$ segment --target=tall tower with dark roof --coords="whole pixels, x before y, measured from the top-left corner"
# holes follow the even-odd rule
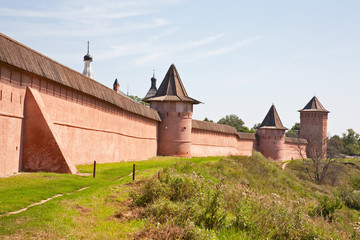
[[[263,121],[259,127],[257,127],[258,145],[258,150],[266,157],[272,158],[274,160],[285,160],[285,132],[287,128],[283,126],[274,104],[270,108],[268,112]]]
[[[191,137],[192,121],[193,105],[201,103],[199,101],[189,97],[184,87],[178,72],[173,63],[172,64],[158,89],[154,95],[143,100],[149,102],[151,108],[158,111],[162,121],[159,125],[158,130],[158,155],[175,156],[180,156],[187,157],[191,156]]]
[[[305,107],[301,110],[299,110],[300,114],[300,138],[307,139],[308,143],[307,150],[307,156],[312,157],[318,158],[322,158],[326,157],[327,141],[327,123],[328,115],[329,111],[325,109],[318,99],[314,96]]]

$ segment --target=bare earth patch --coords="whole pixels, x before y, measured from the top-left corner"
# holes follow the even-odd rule
[[[152,226],[150,226],[143,230],[139,232],[134,234],[134,239],[152,239],[163,240],[174,239],[178,239],[182,237],[184,233],[184,229],[181,228],[175,224],[169,225],[170,224],[166,224],[164,225],[159,225],[159,226],[155,228]]]

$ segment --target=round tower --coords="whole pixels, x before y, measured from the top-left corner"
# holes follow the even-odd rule
[[[329,111],[325,109],[316,97],[314,96],[306,106],[301,110],[299,110],[300,114],[300,138],[307,139],[308,143],[307,150],[307,156],[314,158],[325,158],[327,153],[327,123],[328,115]]]
[[[188,96],[177,71],[173,63],[167,73],[159,88],[153,96],[144,99],[144,101],[149,102],[151,108],[159,112],[162,121],[159,123],[158,130],[158,155],[190,157],[191,155],[191,136],[192,122],[193,104],[199,104],[200,102]]]
[[[269,110],[266,116],[261,124],[257,129],[258,145],[258,150],[266,157],[272,158],[274,160],[286,160],[285,148],[285,132],[287,129],[283,125],[280,119],[274,104],[273,104]]]

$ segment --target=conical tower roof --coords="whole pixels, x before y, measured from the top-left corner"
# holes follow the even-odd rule
[[[302,110],[298,110],[301,112],[302,111],[311,111],[326,112],[328,113],[329,111],[325,109],[318,99],[317,99],[315,95]]]
[[[202,102],[199,101],[189,97],[184,87],[178,72],[174,64],[172,64],[169,69],[157,91],[155,95],[149,98],[146,98],[143,100],[148,102],[155,101],[166,101],[185,102],[189,102],[194,104],[198,104]]]
[[[273,104],[269,110],[266,116],[261,124],[258,128],[264,128],[279,129],[286,130],[287,128],[283,126],[274,104]]]

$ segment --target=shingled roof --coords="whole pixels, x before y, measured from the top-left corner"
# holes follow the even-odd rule
[[[315,95],[302,110],[298,110],[301,112],[302,111],[312,111],[325,112],[329,113],[329,111],[325,109],[318,99],[317,99]]]
[[[10,38],[0,32],[0,62],[2,62],[16,67],[20,69],[37,75],[71,88],[105,101],[114,105],[126,111],[134,113],[157,121],[161,121],[158,113],[154,110],[133,101],[117,93],[111,89],[80,73],[61,64]]]
[[[195,99],[189,97],[184,87],[178,72],[174,64],[172,64],[169,69],[157,91],[155,95],[149,98],[145,98],[144,101],[148,102],[155,101],[168,101],[189,102],[194,104],[198,104],[202,102]]]
[[[260,126],[256,128],[264,128],[279,129],[286,130],[287,128],[283,126],[274,104],[273,104],[269,110],[266,116]]]

